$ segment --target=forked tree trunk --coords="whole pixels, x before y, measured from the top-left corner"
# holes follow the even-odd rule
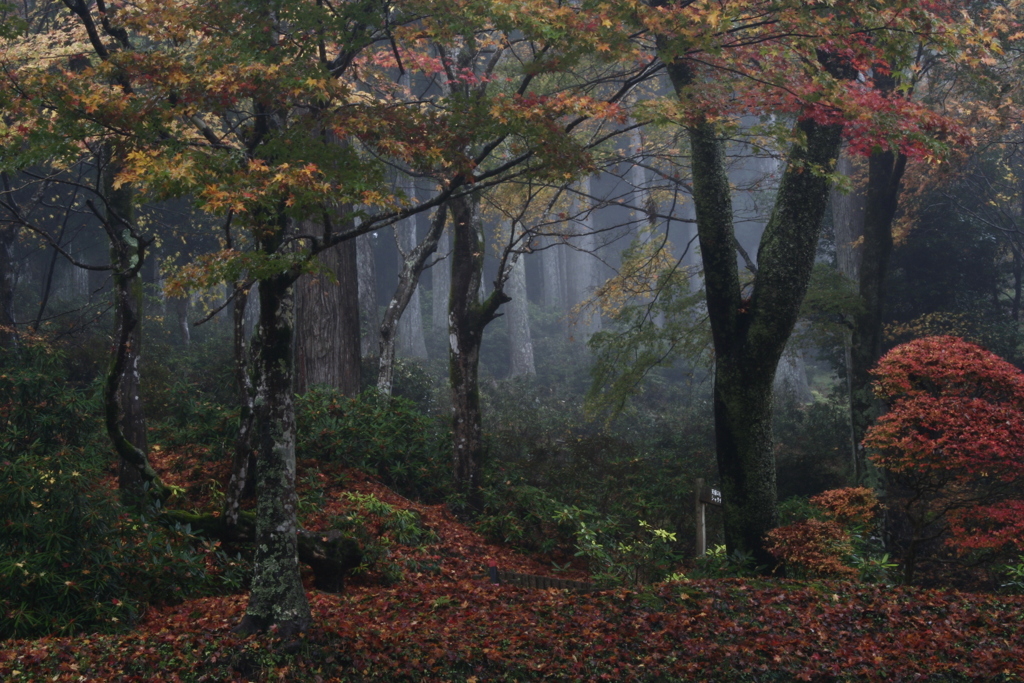
[[[408,301],[397,320],[397,342],[398,354],[406,358],[427,359],[427,353],[420,296],[419,277],[423,265],[421,262],[415,275],[415,285],[409,294]],[[410,217],[395,224],[395,234],[398,248],[399,270],[399,280],[405,275],[407,263],[417,247],[416,217]],[[411,179],[403,175],[398,184],[409,199],[415,197],[415,187]],[[436,239],[430,252],[436,249]],[[399,288],[403,287],[400,281]]]
[[[449,366],[453,422],[453,464],[455,484],[472,508],[479,507],[479,466],[483,450],[478,381],[480,349],[484,328],[496,315],[497,309],[509,299],[500,288],[495,289],[482,303],[479,298],[484,260],[484,242],[483,229],[477,217],[477,206],[475,197],[463,195],[451,199],[453,247],[451,259],[451,291],[449,311]]]
[[[415,295],[420,275],[427,260],[436,250],[440,237],[443,232],[447,215],[447,207],[441,207],[433,216],[431,227],[423,241],[406,252],[400,271],[396,291],[385,312],[379,331],[380,342],[377,387],[378,392],[385,396],[390,396],[393,388],[394,366],[396,353],[396,337],[398,325],[409,303]],[[420,320],[420,330],[422,333],[422,320]]]
[[[692,157],[693,191],[704,270],[707,302],[716,358],[713,397],[716,451],[723,496],[725,538],[730,552],[740,550],[751,554],[758,563],[769,567],[775,564],[765,545],[765,534],[778,524],[774,446],[772,432],[772,389],[777,365],[794,326],[810,278],[821,224],[828,199],[829,184],[823,174],[808,169],[832,170],[841,145],[841,128],[805,120],[797,124],[805,146],[793,146],[757,255],[758,270],[750,299],[744,297],[738,271],[730,186],[725,167],[725,141],[710,123],[693,123],[688,129]],[[669,76],[681,97],[693,79],[688,63],[667,59]]]

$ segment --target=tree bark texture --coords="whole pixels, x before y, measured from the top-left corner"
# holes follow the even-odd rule
[[[536,374],[529,318],[529,303],[527,298],[526,265],[524,255],[518,255],[511,269],[506,288],[510,301],[507,307],[507,318],[510,355],[509,362],[509,377],[515,377]]]
[[[704,271],[707,303],[716,357],[713,400],[717,460],[723,495],[724,525],[727,548],[751,553],[757,563],[772,567],[775,563],[765,547],[765,534],[777,525],[778,517],[772,417],[772,391],[777,365],[794,326],[810,278],[821,224],[828,199],[829,182],[816,168],[832,171],[841,145],[841,128],[805,120],[797,124],[807,144],[790,149],[788,166],[782,176],[773,210],[762,236],[757,257],[758,270],[750,299],[744,298],[737,264],[730,186],[725,167],[725,142],[710,123],[695,123],[688,128],[692,156],[693,192]],[[681,96],[692,77],[684,62],[669,62],[668,73]]]
[[[398,326],[409,303],[416,299],[419,277],[428,258],[435,252],[446,221],[448,207],[442,207],[434,214],[430,229],[422,242],[406,251],[402,262],[396,291],[386,310],[380,327],[379,366],[377,384],[378,392],[388,397],[392,393]],[[418,324],[422,340],[422,318]]]
[[[348,397],[359,394],[361,369],[358,282],[357,247],[354,241],[348,240],[322,252],[315,257],[321,272],[306,274],[300,277],[295,286],[295,307],[296,329],[295,360],[296,366],[295,389],[296,393],[305,393],[315,385],[324,385],[336,389]],[[323,237],[323,226],[307,222],[303,229]]]
[[[292,286],[297,276],[289,271],[261,279],[259,289],[260,304],[259,347],[256,358],[259,381],[255,404],[258,434],[258,452],[256,465],[257,499],[254,566],[254,575],[245,616],[237,628],[241,632],[263,631],[276,624],[280,633],[290,634],[305,630],[311,623],[310,609],[300,577],[297,541],[298,526],[297,511],[292,351],[293,335],[293,301]],[[266,252],[273,253],[280,244],[261,245]],[[285,228],[280,227],[276,236],[278,243]]]
[[[477,216],[477,206],[475,197],[463,195],[451,199],[453,246],[451,260],[451,290],[449,310],[449,366],[453,421],[453,464],[455,484],[472,508],[478,506],[478,469],[483,450],[478,381],[480,349],[484,328],[496,315],[497,309],[509,299],[499,287],[482,303],[479,297],[484,261],[484,239],[483,228]]]

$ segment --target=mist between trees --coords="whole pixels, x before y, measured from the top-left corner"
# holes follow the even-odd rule
[[[296,456],[341,401],[412,403],[433,431],[430,462],[366,464],[391,483],[436,498],[508,542],[547,551],[559,543],[557,515],[573,508],[605,519],[609,535],[639,533],[641,520],[673,534],[681,557],[693,537],[692,486],[701,477],[722,490],[723,514],[709,517],[711,538],[768,572],[780,564],[764,539],[801,505],[778,501],[864,484],[895,500],[903,493],[871,460],[861,441],[884,407],[872,393],[870,369],[895,344],[940,333],[963,337],[1019,364],[1022,256],[1016,16],[984,6],[937,2],[903,9],[860,3],[539,3],[534,7],[406,2],[367,6],[308,2],[100,5],[68,0],[5,10],[0,141],[0,326],[6,364],[22,363],[39,336],[71,355],[66,382],[102,393],[97,414],[117,460],[122,504],[188,508],[149,463],[154,443],[193,401],[231,407],[230,438],[215,447],[231,464],[218,534],[255,541],[254,576],[244,630],[304,630],[311,620],[298,565],[338,557],[340,540],[307,537],[297,518]],[[907,543],[895,512],[873,543],[898,558]],[[913,561],[943,560],[943,525],[925,542],[914,536]],[[242,501],[256,496],[255,516],[245,517]]]

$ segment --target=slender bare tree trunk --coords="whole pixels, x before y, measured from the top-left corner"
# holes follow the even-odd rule
[[[380,329],[379,367],[377,385],[378,393],[389,397],[392,391],[396,350],[395,338],[398,326],[417,289],[419,277],[427,260],[436,250],[440,238],[443,232],[447,214],[447,207],[442,207],[434,214],[430,229],[422,242],[405,253],[400,270],[396,292],[386,310]],[[422,332],[422,322],[420,328]]]
[[[379,342],[378,335],[380,324],[380,317],[378,305],[377,282],[374,243],[375,237],[371,232],[356,237],[359,318],[361,322],[361,349],[363,354],[370,354],[378,349]]]
[[[131,185],[124,184],[115,189],[113,182],[120,167],[110,150],[104,148],[100,154],[100,192],[106,206],[101,213],[104,228],[109,240],[112,267],[115,327],[111,360],[106,379],[104,393],[106,430],[119,460],[119,487],[122,499],[128,505],[141,506],[146,498],[145,485],[149,486],[151,495],[162,499],[171,493],[148,462],[148,439],[140,388],[141,334],[143,286],[140,274],[144,262],[146,246],[134,225],[134,200]]]
[[[509,376],[514,377],[536,374],[531,333],[529,321],[526,276],[526,263],[522,255],[518,255],[512,267],[506,288],[510,300],[506,313],[510,351]]]
[[[411,292],[407,303],[397,321],[397,345],[398,355],[402,357],[423,359],[427,358],[427,352],[423,324],[423,320],[418,279],[423,266],[421,262],[415,276],[416,284]],[[409,259],[417,247],[416,217],[409,217],[395,225],[395,232],[398,249],[399,269],[399,280],[404,276]],[[415,197],[415,187],[410,177],[404,175],[400,178],[399,186],[408,198]],[[436,248],[436,239],[432,251]]]

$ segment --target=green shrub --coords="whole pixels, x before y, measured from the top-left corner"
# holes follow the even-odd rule
[[[368,392],[350,400],[334,390],[318,387],[297,398],[297,453],[299,457],[338,462],[362,469],[376,476],[384,483],[403,495],[430,502],[443,500],[450,490],[450,437],[437,421],[418,412],[410,401],[401,398],[383,399],[374,392]]]
[[[391,548],[396,544],[417,548],[437,544],[438,538],[435,532],[421,525],[419,517],[414,511],[396,508],[372,495],[346,491],[342,496],[354,505],[355,509],[333,521],[332,527],[359,541],[364,561],[352,572],[356,575],[376,572],[385,585],[395,584],[404,578],[403,567],[391,559]],[[418,565],[415,570],[423,570]]]
[[[17,353],[0,359],[0,593],[0,638],[123,628],[134,620],[143,604],[239,587],[247,571],[242,562],[229,560],[212,544],[204,544],[182,528],[166,529],[147,520],[130,517],[117,502],[104,469],[114,459],[99,427],[99,405],[94,395],[63,382],[64,357],[60,350],[36,340],[27,340]],[[221,567],[223,572],[209,572],[208,564]]]
[[[575,526],[576,555],[587,559],[594,580],[599,584],[611,586],[638,586],[664,580],[668,577],[680,577],[678,570],[682,557],[676,535],[663,529],[655,528],[642,519],[628,529],[615,520],[596,516],[591,512],[572,507],[564,509],[557,518]]]

